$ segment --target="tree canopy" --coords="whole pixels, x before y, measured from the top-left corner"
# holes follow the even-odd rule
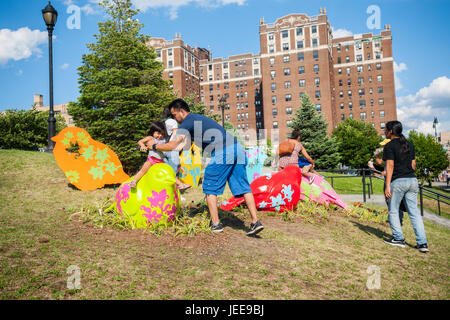
[[[98,22],[99,33],[94,36],[97,42],[88,44],[89,53],[82,55],[82,64],[78,69],[80,95],[77,102],[69,103],[68,113],[72,116],[76,126],[86,129],[94,139],[106,144],[118,155],[126,172],[132,174],[141,166],[145,159],[146,155],[138,151],[137,141],[146,135],[151,122],[159,119],[164,107],[175,98],[168,81],[162,78],[163,66],[156,58],[155,50],[146,46],[149,36],[142,35],[140,31],[143,25],[133,18],[139,11],[131,9],[131,0],[111,0],[100,3],[110,18],[104,22]]]

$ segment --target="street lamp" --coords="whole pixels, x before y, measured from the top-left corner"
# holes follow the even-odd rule
[[[47,26],[48,33],[49,51],[49,107],[48,130],[48,147],[47,152],[53,152],[55,142],[50,139],[56,135],[56,120],[54,116],[53,101],[53,68],[52,45],[52,39],[54,27],[57,20],[58,13],[57,12],[50,3],[50,0],[48,4],[42,11],[43,18]]]
[[[222,96],[224,97],[220,98],[219,103],[221,107],[222,113],[222,125],[224,128],[225,115],[224,117],[225,104],[227,99],[226,96]]]
[[[437,127],[438,121],[437,117],[434,117],[433,126],[433,127],[435,130],[435,138],[437,142]]]

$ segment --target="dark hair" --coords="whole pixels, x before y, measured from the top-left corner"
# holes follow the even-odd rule
[[[290,135],[290,138],[293,139],[298,139],[296,138],[300,137],[300,131],[298,130],[293,130]]]
[[[168,136],[166,128],[164,123],[160,121],[156,121],[151,124],[148,132],[148,136],[152,136],[153,138],[153,134],[156,132],[160,132],[163,136],[164,139],[167,139]]]
[[[386,128],[388,131],[392,131],[392,134],[399,137],[399,141],[401,146],[400,151],[401,158],[404,159],[410,152],[410,148],[408,142],[402,133],[402,126],[401,122],[397,121],[390,121],[386,123]]]
[[[169,106],[166,106],[163,111],[161,118],[163,120],[170,119],[168,118],[173,118],[172,114],[171,114]]]
[[[171,109],[176,109],[174,110],[178,111],[181,109],[186,110],[184,111],[190,112],[190,109],[188,105],[183,99],[180,98],[176,99],[169,104],[168,107],[169,113]]]

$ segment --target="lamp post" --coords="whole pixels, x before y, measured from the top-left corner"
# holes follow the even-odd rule
[[[220,97],[219,103],[221,107],[222,115],[222,125],[224,128],[225,115],[224,117],[225,104],[227,99],[224,95],[221,99]]]
[[[54,116],[53,101],[53,68],[52,45],[52,39],[54,27],[57,20],[58,13],[57,12],[50,3],[50,0],[48,4],[42,11],[42,15],[47,27],[48,32],[49,52],[49,107],[48,130],[48,145],[47,152],[53,152],[55,142],[50,139],[56,135],[56,120]]]
[[[437,142],[437,127],[438,121],[437,117],[434,117],[433,126],[433,127],[435,130],[435,139]]]

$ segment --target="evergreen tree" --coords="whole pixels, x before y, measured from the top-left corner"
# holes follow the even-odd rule
[[[422,182],[428,182],[428,186],[431,187],[433,179],[437,177],[441,172],[449,166],[449,162],[446,153],[441,146],[432,135],[428,134],[419,133],[413,130],[409,133],[408,140],[415,146],[416,168],[415,173]]]
[[[339,144],[339,152],[341,156],[341,162],[346,165],[356,168],[367,168],[367,164],[371,157],[373,157],[373,152],[379,147],[379,143],[383,140],[381,137],[371,124],[363,121],[349,118],[338,124],[337,128],[333,130],[333,135]]]
[[[155,51],[146,46],[149,37],[139,33],[143,25],[133,18],[139,11],[131,9],[131,0],[105,0],[101,4],[110,17],[107,21],[98,23],[99,27],[99,34],[95,35],[97,42],[86,45],[90,52],[82,56],[82,65],[78,68],[80,95],[77,102],[69,104],[68,112],[72,116],[76,126],[86,129],[94,139],[106,144],[118,155],[126,172],[130,174],[135,173],[145,160],[146,155],[138,150],[137,141],[145,136],[152,121],[159,119],[165,105],[171,102],[175,97],[169,87],[169,82],[162,79],[163,65],[157,61]]]
[[[340,160],[340,156],[338,152],[338,145],[336,141],[333,137],[327,136],[327,127],[328,125],[322,117],[322,115],[317,113],[315,106],[307,94],[303,94],[301,107],[294,114],[290,128],[299,130],[302,144],[306,149],[308,153],[314,161],[316,168],[327,169],[331,169],[336,168]]]

